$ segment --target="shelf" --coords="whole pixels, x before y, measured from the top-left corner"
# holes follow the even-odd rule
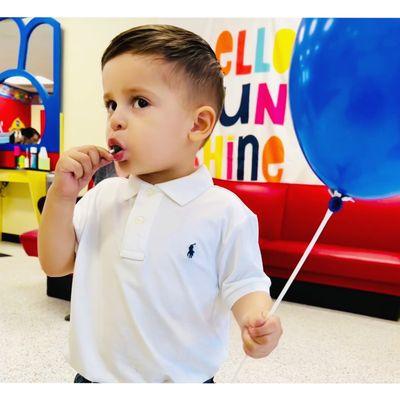
[[[0,171],[0,182],[19,183],[23,183],[28,185],[32,204],[36,219],[37,219],[38,223],[40,222],[40,213],[38,207],[38,200],[42,197],[46,195],[46,175],[51,171],[47,171],[28,169],[14,169],[2,168]],[[0,236],[2,231],[3,214],[1,196],[0,199]]]

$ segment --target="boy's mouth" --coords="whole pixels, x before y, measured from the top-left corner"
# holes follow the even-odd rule
[[[109,149],[109,153],[113,155],[116,154],[122,150],[124,150],[120,147],[121,146],[115,145],[113,146],[112,147],[110,151]]]
[[[127,157],[126,158],[127,154],[126,149],[125,149],[115,140],[110,139],[109,144],[110,148],[109,153],[113,155],[114,161],[125,161]]]
[[[122,149],[118,150],[120,151],[114,152],[113,156],[114,160],[118,162],[123,161],[125,161],[127,159],[126,155],[126,151]]]

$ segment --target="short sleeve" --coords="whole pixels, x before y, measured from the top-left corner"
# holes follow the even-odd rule
[[[76,203],[73,214],[73,225],[76,237],[75,252],[76,252],[86,224],[87,218],[88,220],[88,215],[93,206],[97,190],[96,186],[86,192],[80,200]]]
[[[224,234],[219,251],[218,264],[218,281],[221,295],[224,302],[230,310],[238,299],[251,292],[258,291],[264,291],[269,295],[269,291],[271,284],[270,278],[264,273],[261,253],[258,238],[259,229],[257,216],[253,213],[249,212],[244,219],[232,226],[229,231]]]

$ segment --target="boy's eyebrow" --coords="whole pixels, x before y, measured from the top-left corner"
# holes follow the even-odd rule
[[[147,93],[155,97],[157,97],[155,93],[145,88],[139,87],[131,87],[133,88],[128,88],[123,90],[123,92],[128,94],[131,93]],[[110,94],[109,93],[105,93],[103,96],[104,101],[110,97]]]

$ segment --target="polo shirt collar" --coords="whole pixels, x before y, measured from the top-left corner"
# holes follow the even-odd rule
[[[182,177],[153,185],[141,179],[135,175],[130,175],[121,197],[126,201],[137,194],[141,188],[157,188],[177,203],[182,206],[193,200],[214,185],[213,180],[207,167],[203,164],[192,173],[192,174]]]

